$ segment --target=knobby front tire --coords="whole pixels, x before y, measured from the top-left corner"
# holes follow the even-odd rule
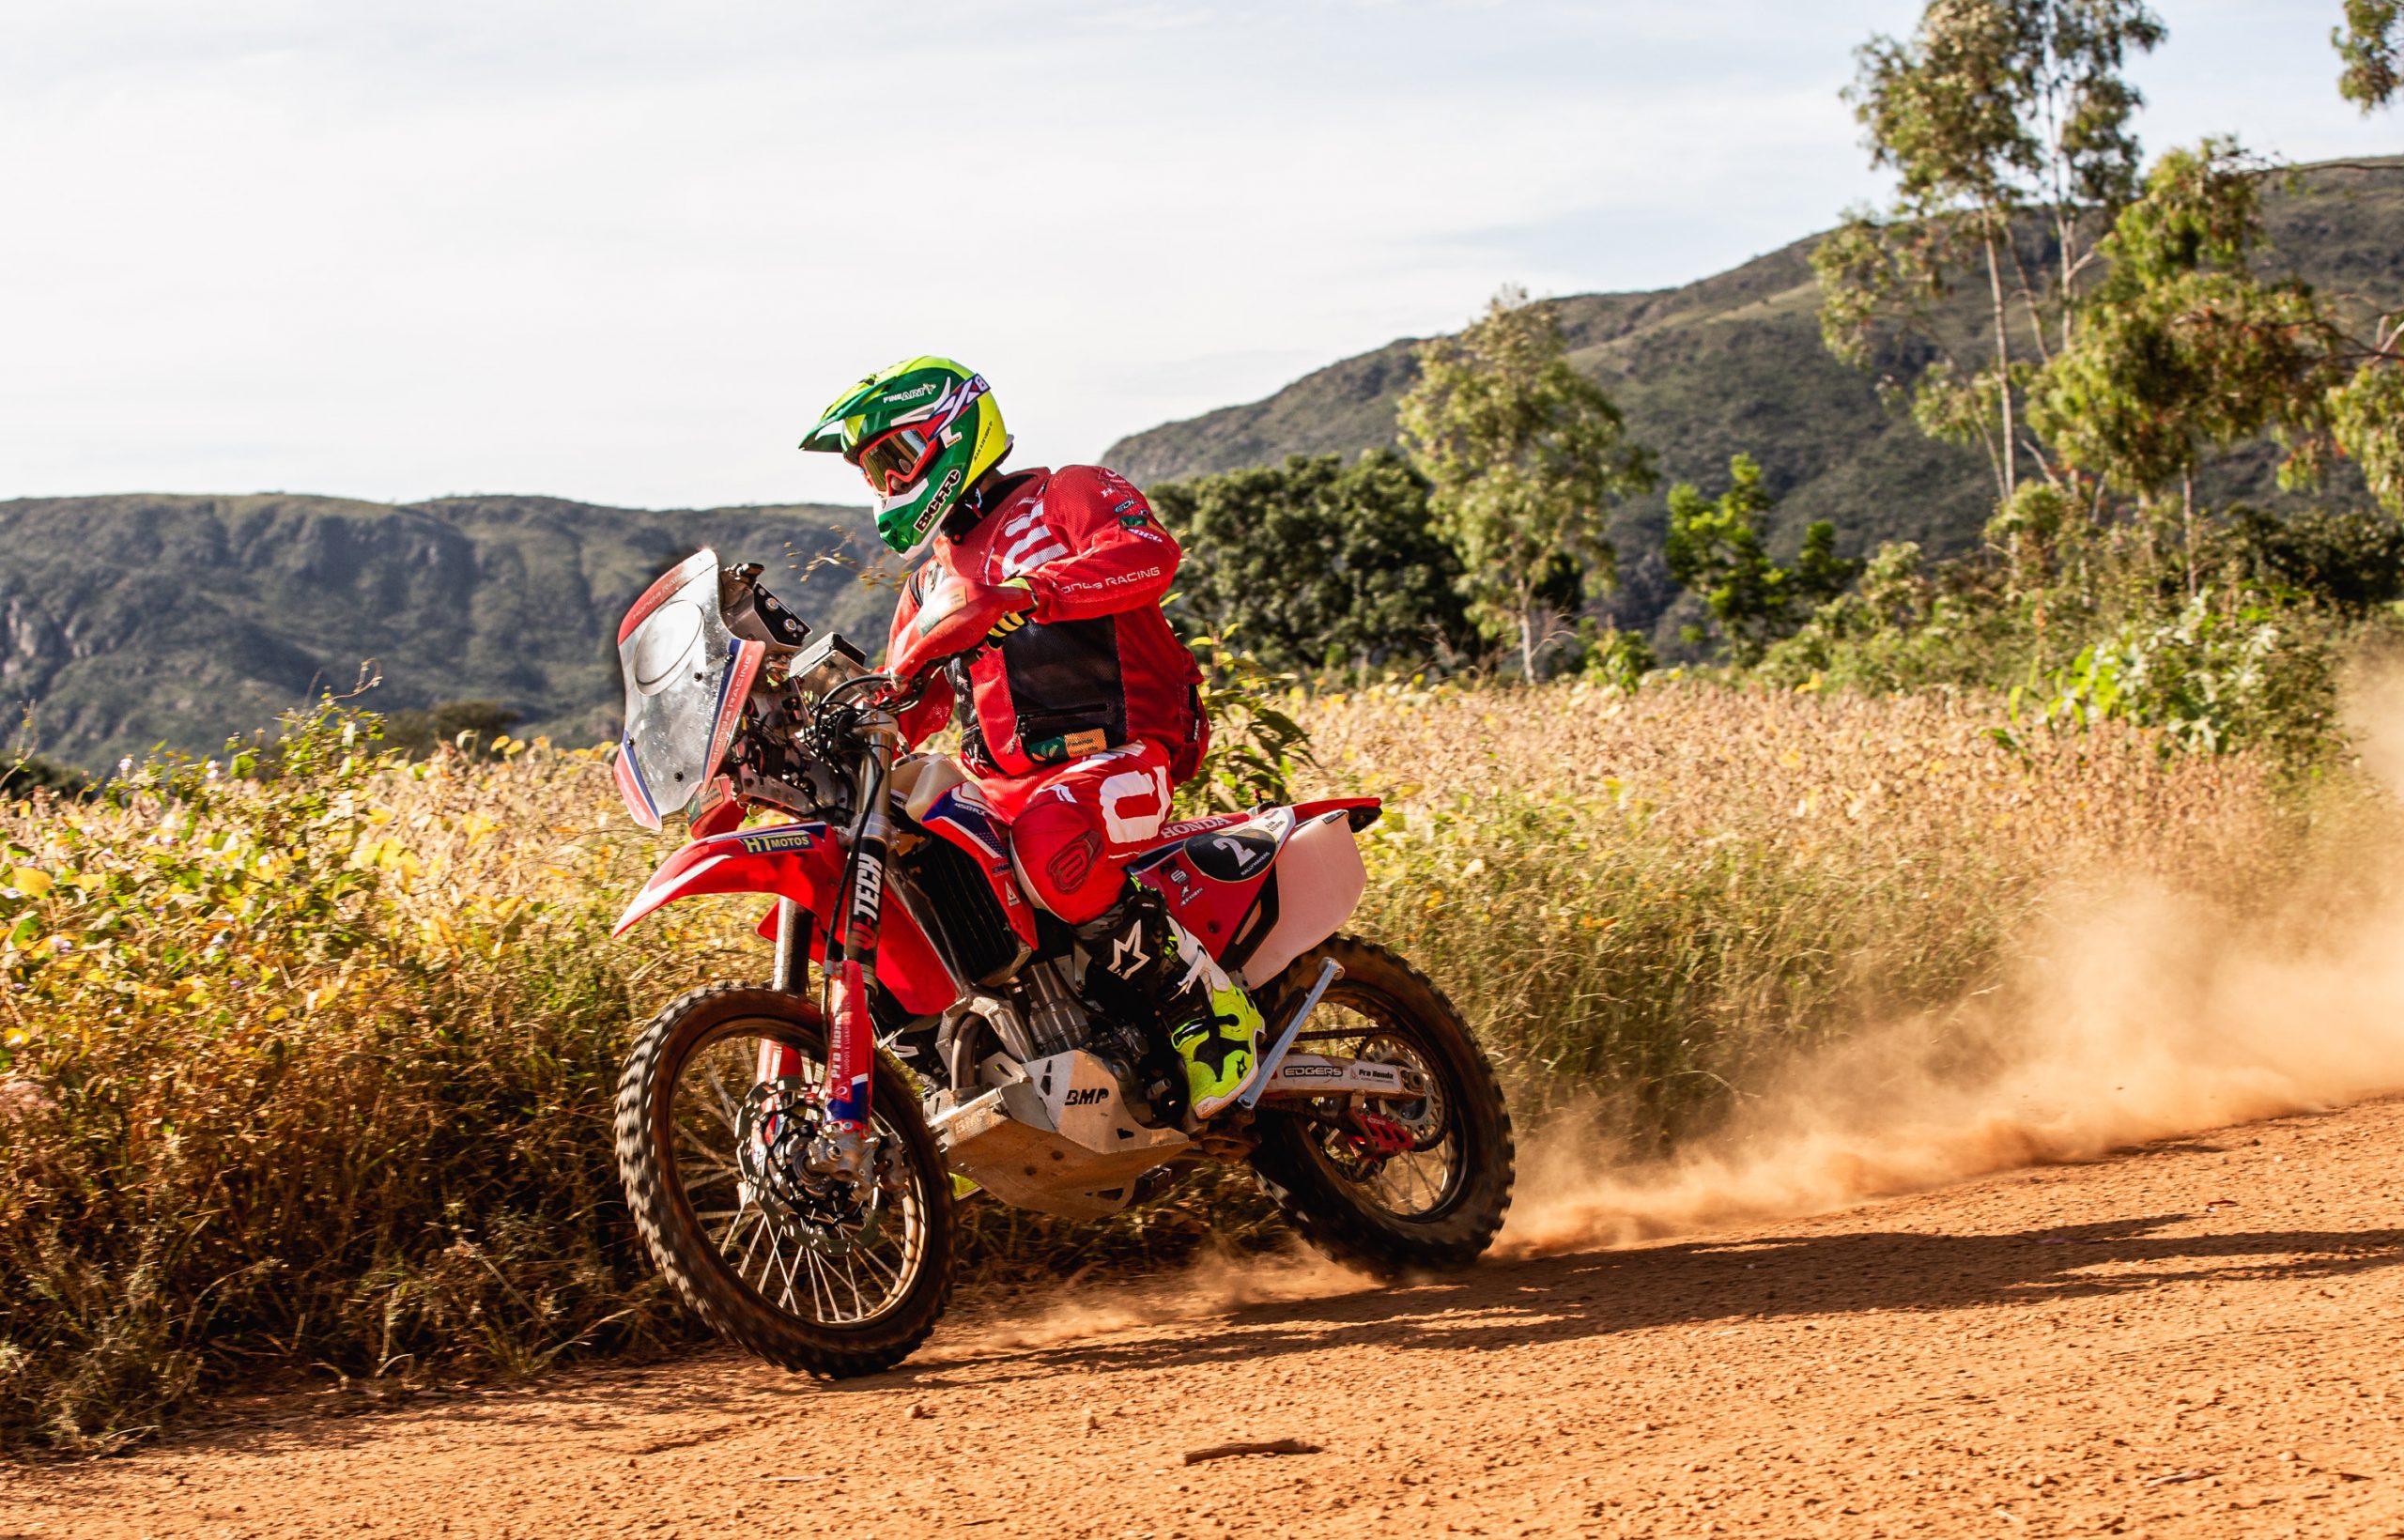
[[[822,1016],[806,999],[755,986],[721,982],[690,991],[663,1009],[638,1038],[625,1060],[616,1101],[615,1149],[629,1206],[645,1246],[682,1299],[716,1332],[772,1363],[828,1378],[850,1378],[890,1369],[921,1345],[945,1312],[952,1285],[955,1229],[950,1182],[906,1072],[886,1055],[877,1055],[871,1121],[881,1142],[886,1199],[872,1226],[801,1224],[740,1171],[745,1128],[757,1125],[759,1045],[765,1041],[800,1054],[811,1077],[822,1072],[826,1048]]]

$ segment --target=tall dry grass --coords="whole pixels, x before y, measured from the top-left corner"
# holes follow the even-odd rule
[[[0,807],[0,1443],[102,1447],[154,1425],[193,1392],[275,1367],[367,1378],[466,1368],[523,1373],[574,1353],[652,1350],[688,1332],[637,1253],[609,1167],[609,1094],[624,1042],[654,1007],[700,978],[761,973],[751,904],[680,904],[621,942],[606,933],[624,893],[665,850],[624,821],[596,757],[506,743],[502,762],[384,761],[339,716],[320,716],[263,767],[151,766],[112,805],[34,800]],[[1567,1088],[1611,1100],[1635,1145],[1658,1145],[1699,1124],[1783,1049],[1908,1005],[1942,1004],[1986,987],[2017,934],[2080,873],[2140,866],[2193,886],[2295,859],[2316,823],[2246,758],[2163,757],[2145,734],[2111,728],[2015,755],[1989,741],[1980,703],[1750,694],[1694,685],[1623,696],[1566,685],[1540,690],[1386,689],[1308,704],[1328,786],[1382,792],[1395,810],[1368,839],[1373,882],[1360,924],[1409,952],[1462,1002],[1532,1107]],[[1258,1225],[1262,1209],[1220,1176],[1102,1226],[1075,1226],[979,1205],[970,1251],[993,1274],[1034,1262],[1049,1270],[1189,1251],[1214,1223]]]
[[[1690,1131],[1797,1046],[1871,1022],[1972,998],[1998,983],[2022,937],[2097,885],[2142,877],[2241,902],[2297,859],[2335,798],[2279,795],[2267,760],[2165,753],[2157,736],[2116,723],[2009,748],[1990,733],[2001,705],[1976,696],[1862,697],[1669,685],[1637,693],[1570,683],[1514,692],[1393,686],[1311,702],[1304,714],[1331,787],[1383,792],[1394,811],[1374,828],[1365,925],[1425,964],[1455,994],[1527,1102],[1607,1095],[1626,1141],[1649,1151]]]
[[[442,1357],[524,1370],[585,1346],[635,1347],[677,1330],[631,1248],[607,1161],[609,1070],[642,993],[713,970],[709,938],[695,932],[631,963],[606,948],[600,899],[635,870],[634,841],[608,828],[589,760],[513,746],[512,763],[485,768],[453,758],[408,767],[377,761],[351,725],[324,718],[294,739],[273,779],[217,777],[205,767],[154,767],[125,786],[122,806],[33,802],[0,811],[0,1435],[100,1447],[143,1430],[196,1387],[256,1364],[312,1365],[367,1378]]]

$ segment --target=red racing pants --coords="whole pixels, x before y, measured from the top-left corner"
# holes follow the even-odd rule
[[[1098,917],[1121,892],[1123,865],[1154,843],[1169,815],[1172,786],[1167,754],[1153,743],[1144,741],[1023,775],[979,781],[987,802],[1009,825],[1011,855],[1023,886],[1036,902],[1072,926]]]

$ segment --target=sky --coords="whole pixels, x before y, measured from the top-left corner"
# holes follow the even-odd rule
[[[1882,192],[1839,93],[1865,38],[1911,27],[1913,0],[923,0],[908,6],[810,0],[11,0],[0,9],[0,497],[131,491],[307,491],[396,500],[463,492],[537,492],[636,507],[865,499],[855,471],[794,447],[827,400],[870,370],[923,351],[959,357],[991,379],[1026,464],[1092,460],[1120,435],[1263,394],[1338,357],[1459,325],[1506,281],[1547,295],[1679,285],[1793,241]],[[2334,90],[2336,0],[2155,0],[2172,38],[2135,68],[2153,148],[2224,131],[2298,161],[2404,150],[2404,115],[2361,118]]]

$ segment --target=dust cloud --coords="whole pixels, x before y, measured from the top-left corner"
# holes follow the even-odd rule
[[[1604,1170],[1595,1142],[1560,1125],[1532,1140],[1501,1255],[1542,1255],[1811,1213],[2026,1165],[2090,1159],[2123,1147],[2404,1091],[2404,849],[2357,842],[2303,870],[2264,874],[2256,891],[2218,901],[2132,880],[2086,884],[2030,941],[2007,987],[1946,1014],[1870,1029],[1791,1064],[1713,1136],[1657,1165]],[[2348,722],[2364,765],[2392,793],[2404,794],[2404,673],[2390,672],[2350,689]]]

